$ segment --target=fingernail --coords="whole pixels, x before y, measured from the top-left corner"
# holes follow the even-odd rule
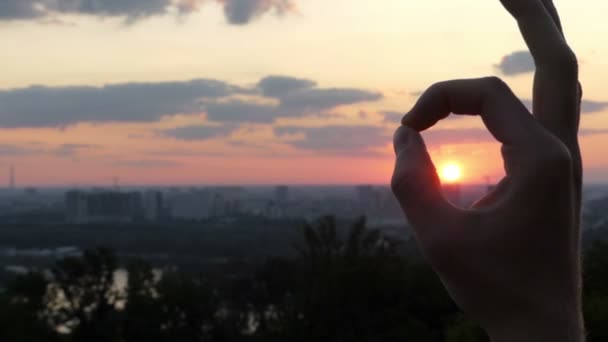
[[[406,126],[401,126],[396,132],[394,136],[394,148],[395,152],[397,155],[408,146],[412,134],[411,133],[412,129]]]

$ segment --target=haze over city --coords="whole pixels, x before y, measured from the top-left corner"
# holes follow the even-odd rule
[[[502,77],[529,106],[534,65],[511,17],[493,1],[477,0],[458,1],[436,0],[419,1],[384,0],[380,3],[364,0],[292,0],[253,1],[246,7],[235,1],[126,1],[86,6],[78,2],[13,0],[1,3],[0,28],[3,32],[2,75],[0,82],[0,171],[14,165],[18,184],[34,186],[69,186],[111,184],[116,176],[124,184],[388,184],[393,167],[392,134],[421,91],[438,80],[496,75]],[[567,34],[578,54],[585,93],[581,131],[581,144],[585,162],[586,183],[608,182],[608,96],[603,82],[608,71],[608,46],[597,41],[608,34],[605,1],[559,1]],[[499,148],[476,117],[460,117],[446,120],[424,136],[438,167],[454,162],[461,167],[463,183],[496,182],[503,173]]]

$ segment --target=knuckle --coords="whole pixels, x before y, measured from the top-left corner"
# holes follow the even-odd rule
[[[552,175],[562,175],[565,173],[570,173],[573,165],[573,159],[571,154],[567,147],[562,142],[553,142],[547,146],[547,148],[543,149],[543,153],[536,156],[535,167],[536,174],[545,176],[549,174]]]
[[[509,89],[509,86],[500,78],[496,76],[489,76],[491,77],[486,77],[482,79],[482,80],[484,84],[484,88],[490,90],[490,91],[501,92]]]
[[[410,172],[406,171],[402,171],[394,174],[391,180],[391,188],[394,195],[399,198],[405,197],[408,194],[416,191],[416,182],[412,179],[416,178]]]
[[[546,63],[550,67],[557,70],[560,70],[560,74],[566,77],[570,77],[578,75],[578,60],[576,55],[571,48],[565,45],[556,52],[553,56],[551,60]]]
[[[443,94],[447,82],[438,82],[433,84],[426,90],[425,94],[426,93],[434,96],[438,96],[442,94]]]

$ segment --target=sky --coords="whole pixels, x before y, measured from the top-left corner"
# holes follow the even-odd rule
[[[122,184],[388,184],[393,166],[392,136],[400,120],[423,90],[438,81],[496,75],[506,81],[526,105],[530,103],[534,67],[514,21],[497,0],[137,0],[0,0],[0,182],[13,164],[19,185],[44,186],[109,185],[116,176]],[[556,0],[569,42],[578,55],[585,94],[580,136],[587,184],[608,182],[608,92],[604,83],[608,70],[608,22],[604,19],[608,3],[600,0]],[[490,137],[477,117],[450,117],[423,134],[437,167],[452,162],[461,164],[464,183],[497,182],[504,174],[499,145]]]

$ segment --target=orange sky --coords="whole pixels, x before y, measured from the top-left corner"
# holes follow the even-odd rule
[[[530,99],[532,75],[525,47],[514,23],[497,0],[428,0],[423,2],[350,0],[294,0],[286,11],[281,1],[261,1],[248,12],[226,7],[229,2],[180,2],[167,0],[164,7],[153,1],[138,7],[98,9],[93,14],[75,6],[62,13],[52,8],[9,12],[0,21],[4,46],[0,58],[4,73],[0,81],[0,176],[14,164],[20,185],[110,185],[112,177],[120,177],[122,184],[313,184],[388,183],[394,163],[390,137],[398,125],[399,116],[410,108],[420,91],[440,80],[497,75],[503,78],[523,100]],[[590,0],[580,7],[575,0],[557,0],[570,41],[581,61],[581,77],[586,93],[581,140],[588,182],[608,182],[608,95],[603,84],[608,70],[608,45],[596,38],[608,35],[608,24],[601,15],[608,10],[607,2]],[[490,140],[478,118],[447,119],[425,135],[437,167],[452,161],[462,165],[464,182],[498,181],[503,174],[498,144]],[[10,0],[27,5],[35,0]]]

